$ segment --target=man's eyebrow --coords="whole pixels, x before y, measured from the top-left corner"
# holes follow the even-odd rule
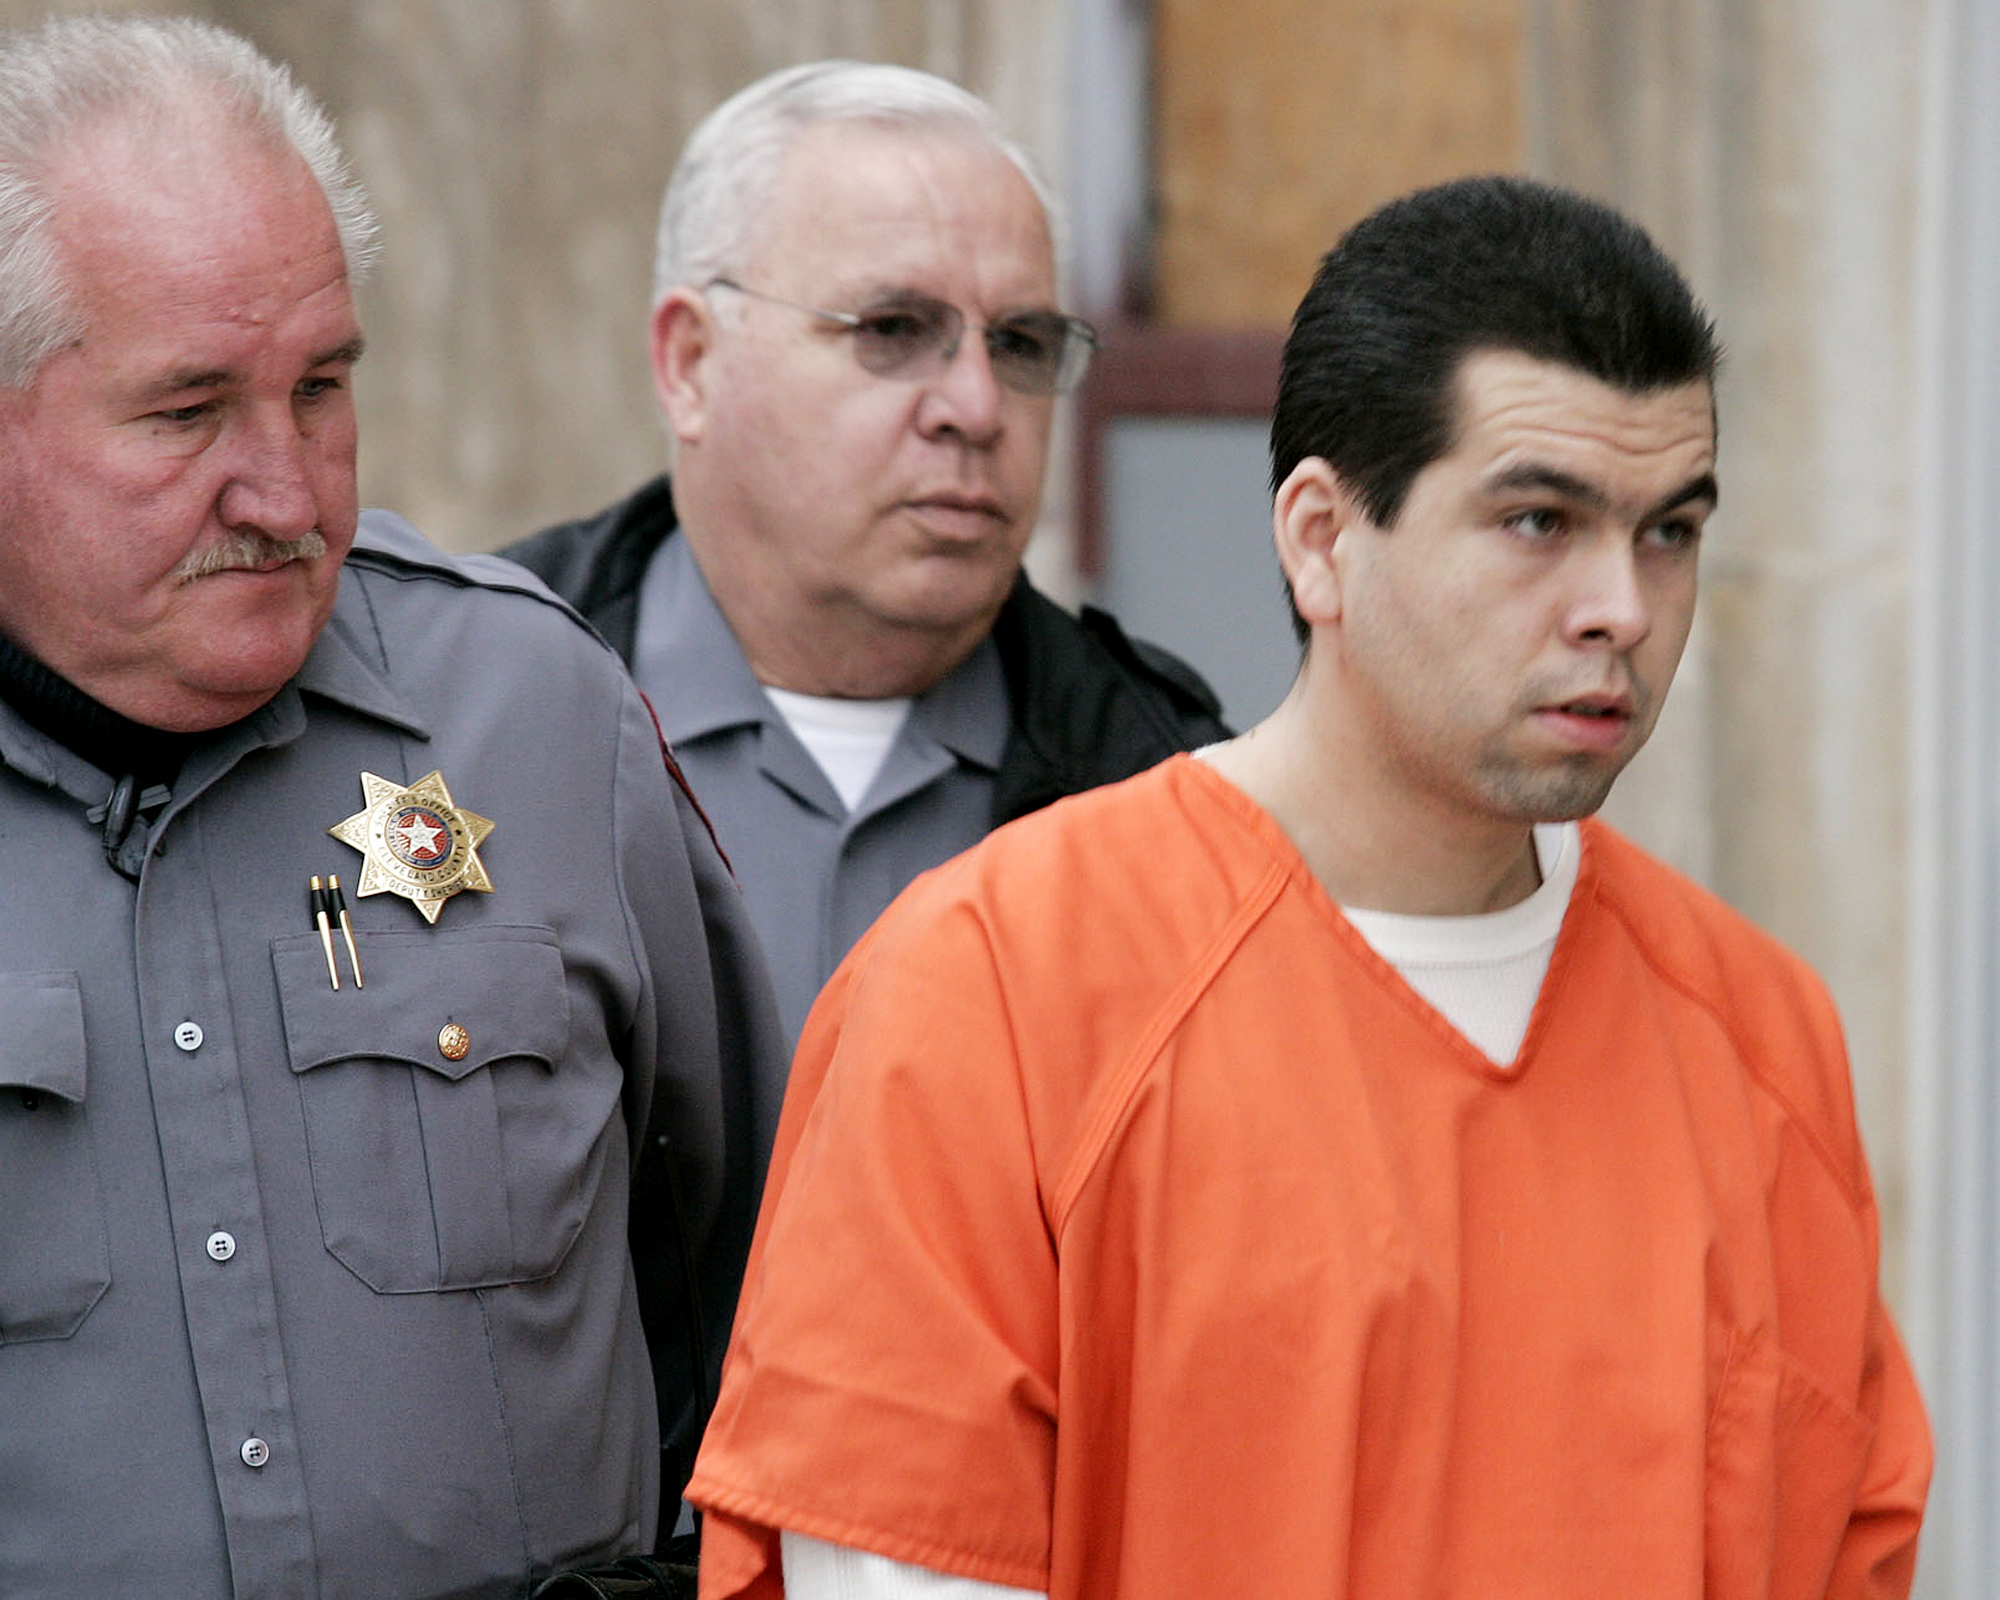
[[[236,376],[233,370],[226,368],[189,369],[172,371],[144,387],[140,399],[150,400],[187,390],[206,389],[227,386]]]
[[[1703,473],[1694,478],[1651,508],[1647,514],[1648,519],[1655,518],[1694,502],[1707,501],[1712,510],[1719,502],[1719,485],[1714,473]]]
[[[236,369],[224,367],[188,368],[172,371],[142,389],[140,399],[150,401],[184,391],[227,387],[240,379]],[[365,339],[359,334],[311,357],[307,364],[309,370],[331,365],[351,365],[359,360],[365,348]]]
[[[1513,466],[1486,481],[1488,492],[1505,493],[1527,490],[1547,491],[1597,510],[1609,506],[1609,498],[1600,486],[1557,468],[1530,462]]]
[[[366,342],[362,335],[357,334],[324,353],[314,357],[308,365],[313,368],[329,365],[351,365],[359,361],[365,350]]]
[[[1611,502],[1603,487],[1558,468],[1531,462],[1511,467],[1486,482],[1488,492],[1503,493],[1530,490],[1545,490],[1596,510],[1609,509]],[[1690,503],[1705,500],[1713,505],[1719,501],[1719,485],[1712,471],[1697,475],[1647,509],[1640,520],[1651,520]]]
[[[903,284],[872,287],[850,298],[852,303],[865,309],[895,309],[916,306],[947,305],[953,303],[938,295]],[[1036,299],[994,311],[995,321],[1023,315],[1064,315],[1061,308],[1054,300]],[[842,297],[837,294],[831,298],[834,304],[842,303]]]
[[[862,305],[889,305],[936,301],[938,297],[915,288],[906,283],[873,281],[832,291],[829,298],[838,300],[843,299]]]

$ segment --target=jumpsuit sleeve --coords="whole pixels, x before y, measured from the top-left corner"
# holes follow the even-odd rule
[[[984,922],[971,905],[919,889],[905,895],[850,954],[811,1014],[795,1061],[720,1403],[689,1493],[704,1510],[703,1595],[764,1597],[779,1594],[779,1529],[986,1584],[1046,1590],[1054,1457],[1058,1311],[1056,1258],[1017,1061],[1016,1031]]]
[[[1861,1412],[1874,1419],[1874,1442],[1828,1587],[1827,1600],[1904,1600],[1912,1589],[1919,1531],[1931,1473],[1932,1445],[1925,1411],[1909,1360],[1885,1308],[1877,1304],[1877,1344],[1861,1398]]]

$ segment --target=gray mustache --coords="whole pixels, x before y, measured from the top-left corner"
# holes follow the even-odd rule
[[[309,560],[326,555],[326,543],[318,529],[314,528],[298,539],[282,540],[252,530],[233,534],[222,540],[190,551],[175,567],[172,577],[183,583],[224,571],[255,569],[276,561]]]

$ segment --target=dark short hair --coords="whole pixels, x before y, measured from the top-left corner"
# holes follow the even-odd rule
[[[1418,472],[1454,447],[1454,384],[1466,356],[1482,350],[1510,351],[1573,368],[1631,394],[1713,379],[1720,353],[1713,326],[1671,261],[1638,226],[1601,204],[1555,186],[1517,177],[1489,176],[1453,180],[1388,203],[1353,226],[1327,254],[1297,312],[1284,351],[1271,437],[1273,489],[1306,457],[1325,458],[1378,525],[1392,525]]]

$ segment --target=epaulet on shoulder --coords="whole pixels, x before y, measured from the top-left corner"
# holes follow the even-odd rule
[[[428,578],[457,586],[520,595],[566,617],[596,636],[595,631],[568,603],[554,593],[538,576],[512,561],[490,553],[451,553],[441,550],[399,514],[377,509],[363,510],[347,564],[401,578]]]

